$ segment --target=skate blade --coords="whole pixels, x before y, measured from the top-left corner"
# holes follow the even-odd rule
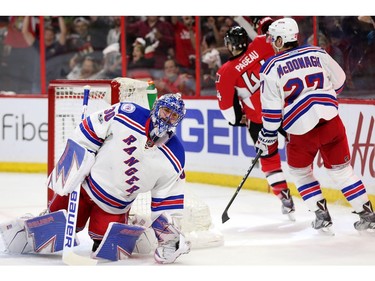
[[[334,236],[335,234],[330,226],[328,227],[324,227],[317,230],[320,234],[322,234],[326,236]]]
[[[369,236],[374,237],[375,235],[375,229],[370,229],[358,230],[357,228],[358,233],[361,235],[365,236]]]
[[[289,220],[295,222],[296,220],[295,216],[293,212],[285,214],[287,215]]]

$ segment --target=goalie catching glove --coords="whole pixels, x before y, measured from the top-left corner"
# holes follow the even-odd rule
[[[258,138],[258,139],[255,145],[255,148],[257,153],[258,153],[260,149],[262,152],[261,156],[265,156],[273,154],[278,148],[278,138],[277,131],[266,131],[263,127],[259,133]]]
[[[156,262],[163,264],[173,263],[180,255],[189,253],[191,247],[190,242],[186,240],[184,236],[178,229],[175,225],[171,223],[172,219],[166,214],[162,214],[153,222],[152,227],[158,240],[158,246],[155,251],[154,256]]]

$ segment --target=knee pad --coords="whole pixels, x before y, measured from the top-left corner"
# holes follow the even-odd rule
[[[289,166],[289,172],[290,174],[293,178],[293,180],[297,187],[316,181],[316,179],[313,174],[312,166],[311,165],[303,168],[296,168]]]
[[[341,188],[345,186],[350,185],[358,181],[359,179],[354,173],[352,166],[348,164],[348,165],[340,167],[341,168],[331,169],[327,169],[327,172],[330,177],[336,185],[336,186],[341,187]]]

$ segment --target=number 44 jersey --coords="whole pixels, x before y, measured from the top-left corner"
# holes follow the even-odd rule
[[[240,119],[239,114],[245,114],[248,119],[256,123],[262,123],[261,114],[260,91],[259,93],[260,81],[259,74],[262,64],[269,58],[275,54],[271,44],[267,43],[265,35],[260,35],[255,38],[241,54],[231,57],[218,71],[216,75],[216,83],[217,97],[220,110],[227,121],[233,125],[237,123],[236,120]],[[240,107],[241,111],[237,111]]]

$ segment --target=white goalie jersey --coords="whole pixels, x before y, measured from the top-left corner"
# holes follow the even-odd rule
[[[185,154],[183,146],[175,135],[164,145],[150,147],[146,146],[147,138],[146,131],[149,124],[149,110],[133,103],[123,102],[101,111],[92,114],[82,121],[75,131],[72,139],[90,151],[96,153],[96,158],[89,174],[81,186],[89,193],[97,205],[107,212],[117,214],[127,212],[138,194],[151,191],[151,211],[153,219],[164,212],[171,213],[181,213],[184,205],[184,194],[183,189],[185,178],[184,170]]]

